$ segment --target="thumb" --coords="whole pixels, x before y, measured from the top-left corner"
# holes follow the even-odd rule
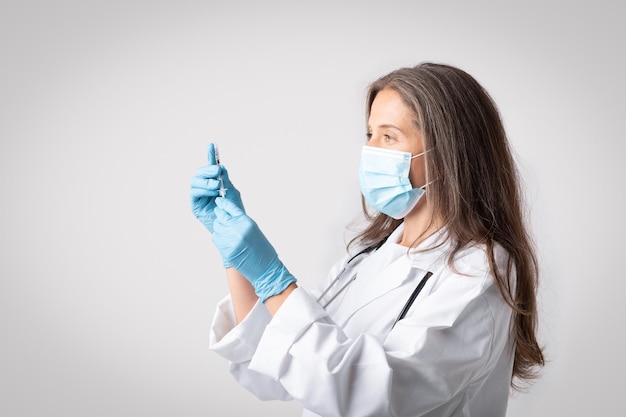
[[[228,199],[224,197],[218,197],[215,201],[216,205],[223,210],[228,214],[233,217],[237,217],[245,214],[243,210],[237,205]]]

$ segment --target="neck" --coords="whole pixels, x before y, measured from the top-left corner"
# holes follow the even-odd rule
[[[418,245],[442,227],[442,223],[437,217],[433,217],[432,213],[426,198],[422,198],[415,207],[404,219],[404,227],[402,236],[399,243],[400,245],[408,247],[414,247]]]

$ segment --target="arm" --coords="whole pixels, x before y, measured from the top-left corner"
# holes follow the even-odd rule
[[[258,300],[258,298],[254,291],[254,289],[248,280],[234,268],[227,268],[226,272],[233,308],[235,315],[237,325],[245,318],[252,309]]]
[[[208,165],[198,169],[191,182],[191,204],[193,213],[213,236],[213,240],[222,254],[237,323],[241,322],[250,311],[258,299],[257,295],[261,294],[261,301],[265,302],[267,298],[272,297],[270,312],[275,313],[289,293],[293,291],[295,279],[279,260],[273,248],[252,220],[246,216],[240,194],[230,180],[226,168],[219,165],[216,155],[215,145],[211,143],[208,150]],[[220,210],[218,200],[225,201],[221,210],[222,214],[221,235],[215,236],[216,213]],[[222,181],[228,191],[225,195],[220,192]],[[254,251],[247,247],[251,245],[259,246],[260,250]],[[236,226],[230,231],[231,226]]]
[[[259,298],[250,282],[238,271],[225,263],[226,271],[230,294],[218,304],[211,328],[210,337],[210,348],[230,360],[230,371],[240,383],[262,399],[286,400],[291,399],[280,383],[256,372],[248,372],[248,365],[264,329],[272,317],[266,308],[258,302]],[[225,167],[218,165],[214,145],[210,143],[208,153],[208,165],[198,169],[191,181],[191,205],[193,213],[212,235],[216,218],[217,198],[228,201],[241,213],[245,213],[239,191],[232,185]],[[227,190],[226,196],[220,195],[220,175]]]
[[[220,177],[228,191],[223,198],[227,198],[243,212],[245,212],[239,191],[234,186],[230,180],[226,169],[218,164],[215,145],[211,143],[208,149],[208,165],[198,169],[191,182],[191,204],[194,215],[200,220],[210,233],[214,233],[216,199],[220,194]],[[240,323],[252,309],[258,298],[249,282],[238,272],[233,268],[227,268],[226,272],[236,319],[236,323]]]

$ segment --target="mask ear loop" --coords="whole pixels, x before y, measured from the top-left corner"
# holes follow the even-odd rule
[[[426,150],[421,153],[415,155],[410,158],[412,160],[418,157],[422,156],[431,151],[431,149],[427,149],[429,150]],[[419,188],[425,191],[426,187],[434,182],[436,180],[431,180],[433,181],[429,181],[425,184],[423,186],[417,187],[415,188]],[[425,166],[427,162],[428,161],[425,161]],[[428,172],[427,168],[426,171],[427,172]]]
[[[434,182],[436,181],[434,180],[428,182],[427,183],[420,187],[416,187],[418,188],[422,188],[420,189],[425,190],[427,186],[428,186]]]
[[[416,187],[425,191],[428,186],[432,184],[439,179],[435,177],[435,179],[428,181],[423,185],[420,187]],[[407,255],[410,259],[414,259],[415,252],[410,249],[414,248],[412,244],[407,250]],[[431,151],[433,149],[429,149],[421,153],[411,157],[411,159],[413,159],[419,156],[421,156]],[[425,163],[425,167],[426,175],[428,175],[428,166],[427,168],[428,161],[426,160],[423,162]],[[439,248],[440,244],[435,246]],[[429,275],[424,279],[428,279]],[[432,275],[430,272],[428,273]]]
[[[411,160],[420,156],[422,156],[427,153],[430,152],[430,149],[427,150],[420,153],[410,157]]]

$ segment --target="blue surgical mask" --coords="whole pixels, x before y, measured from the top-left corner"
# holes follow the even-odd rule
[[[363,145],[359,167],[359,180],[362,193],[369,206],[395,219],[400,219],[407,215],[415,206],[424,193],[424,187],[414,189],[409,179],[409,175],[411,160],[424,154],[425,152],[412,156],[411,153]]]

